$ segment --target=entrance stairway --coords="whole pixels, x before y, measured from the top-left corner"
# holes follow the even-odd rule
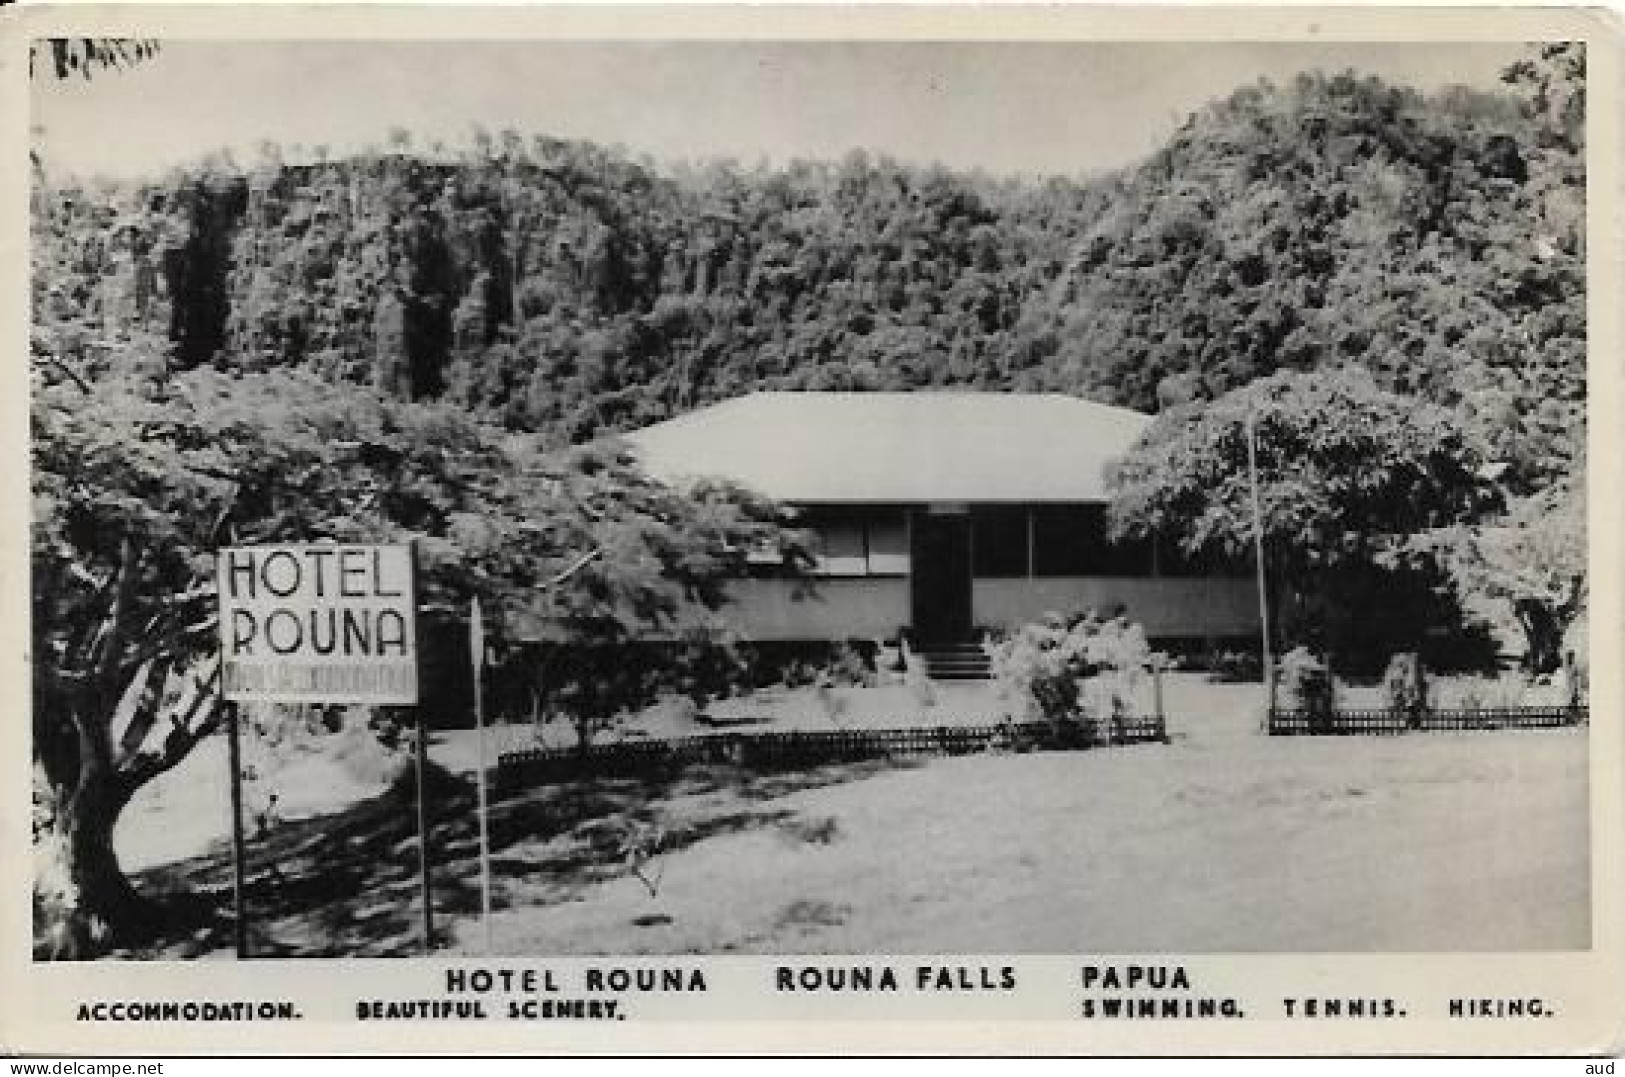
[[[914,645],[914,654],[923,664],[927,676],[933,680],[952,681],[990,680],[990,662],[978,641],[919,643]]]

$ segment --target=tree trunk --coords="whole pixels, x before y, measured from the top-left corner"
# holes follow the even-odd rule
[[[106,781],[92,781],[60,801],[36,842],[35,906],[39,956],[54,960],[74,960],[94,957],[112,945],[140,941],[152,924],[152,906],[131,887],[120,865],[113,843],[114,828],[128,797]]]
[[[1553,673],[1561,663],[1560,653],[1564,628],[1559,618],[1548,603],[1532,598],[1524,598],[1514,602],[1514,611],[1527,640],[1526,667],[1531,676]]]

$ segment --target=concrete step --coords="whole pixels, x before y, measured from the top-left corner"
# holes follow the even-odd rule
[[[945,682],[977,682],[991,680],[991,675],[988,670],[974,671],[952,671],[934,670],[927,673],[930,680]]]
[[[985,680],[990,678],[990,661],[978,643],[953,643],[949,644],[934,644],[916,651],[929,678],[940,680]]]

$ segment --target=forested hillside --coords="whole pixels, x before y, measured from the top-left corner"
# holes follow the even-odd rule
[[[1429,99],[1370,80],[1301,78],[1291,89],[1246,88],[1190,120],[1152,161],[1120,179],[1109,211],[1089,226],[1054,289],[1026,305],[1020,339],[1043,356],[1035,365],[1042,385],[1111,397],[1137,406],[1213,397],[1283,367],[1305,369],[1359,362],[1389,389],[1463,409],[1522,478],[1533,481],[1565,469],[1584,425],[1584,172],[1579,147],[1563,132],[1530,118],[1508,97],[1460,91]]]
[[[1366,364],[1384,386],[1443,403],[1491,434],[1518,483],[1535,488],[1567,469],[1584,430],[1584,177],[1577,56],[1559,49],[1513,69],[1504,92],[1450,91],[1429,96],[1348,73],[1245,87],[1191,116],[1158,154],[1131,169],[1091,180],[1007,181],[865,157],[750,171],[726,163],[666,171],[594,145],[505,133],[452,153],[394,131],[385,149],[353,158],[286,164],[270,145],[248,166],[226,160],[142,186],[43,184],[35,196],[36,349],[60,376],[90,377],[110,364],[256,369],[293,365],[404,397],[440,397],[562,443],[639,425],[756,387],[909,388],[953,384],[1005,389],[1056,389],[1140,408],[1218,394],[1278,369]]]

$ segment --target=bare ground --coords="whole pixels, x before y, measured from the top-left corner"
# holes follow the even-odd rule
[[[668,782],[600,782],[526,791],[493,803],[494,948],[508,954],[741,952],[1442,951],[1585,948],[1590,940],[1586,730],[1503,731],[1376,738],[1269,738],[1257,734],[1257,685],[1215,686],[1175,680],[1167,686],[1173,744],[1072,753],[979,756],[902,766],[878,763],[775,776],[697,767]],[[382,792],[354,783],[345,807],[342,777],[328,769],[328,786],[308,788],[294,818],[252,844],[249,896],[257,952],[295,955],[419,953],[415,831],[409,789]],[[210,956],[230,953],[229,864],[222,790],[207,754],[175,772],[192,780],[161,791],[121,829],[120,846],[148,892],[202,891],[161,942],[128,956]],[[482,949],[472,785],[444,773],[433,788],[436,913],[444,946],[471,953]],[[628,835],[661,833],[664,853],[642,866],[657,894],[633,874],[624,849]],[[455,765],[469,746],[461,740],[437,746],[435,756]]]
[[[1081,952],[1518,950],[1585,948],[1590,934],[1584,731],[1511,732],[1384,739],[1251,739],[1079,753],[963,758],[797,793],[777,801],[774,818],[690,845],[671,855],[657,898],[631,878],[613,876],[563,895],[522,875],[510,881],[493,927],[497,949],[506,952]]]

